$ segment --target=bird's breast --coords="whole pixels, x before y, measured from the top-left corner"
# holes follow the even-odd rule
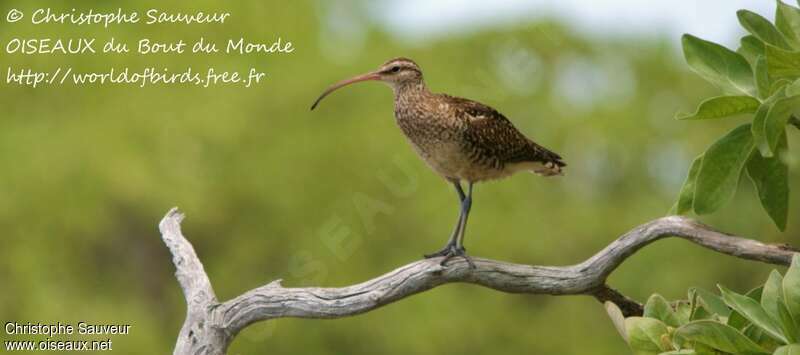
[[[469,180],[480,180],[472,177],[483,167],[476,165],[474,159],[465,148],[463,136],[463,127],[456,122],[443,118],[434,116],[429,113],[400,110],[396,110],[396,117],[398,125],[401,129],[414,149],[432,169],[445,178]]]

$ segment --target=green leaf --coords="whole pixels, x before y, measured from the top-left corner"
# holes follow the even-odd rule
[[[625,328],[625,320],[624,316],[618,306],[614,303],[610,301],[606,301],[604,304],[605,308],[615,327],[623,339],[627,342],[627,336]]]
[[[783,295],[782,285],[783,279],[782,275],[777,270],[773,270],[770,274],[765,284],[764,284],[760,303],[767,313],[775,319],[779,319],[778,310],[778,303],[782,303]]]
[[[745,295],[746,296],[758,302],[760,302],[761,297],[763,290],[763,286],[758,286],[748,291]]]
[[[756,84],[758,90],[759,98],[765,99],[771,95],[771,85],[768,70],[767,64],[766,57],[760,54],[755,61],[754,66],[754,76]]]
[[[759,302],[747,296],[738,294],[725,288],[726,287],[719,285],[722,295],[722,297],[726,304],[743,316],[753,324],[765,331],[769,336],[784,344],[788,342],[779,323],[774,319],[769,316]]]
[[[646,303],[644,307],[644,317],[654,318],[660,320],[669,326],[676,327],[680,326],[680,323],[672,308],[664,297],[658,294],[653,294]]]
[[[741,25],[749,32],[756,37],[766,43],[774,45],[783,48],[788,49],[790,48],[783,36],[781,34],[771,22],[762,16],[747,10],[737,10],[737,16]]]
[[[755,98],[750,96],[719,96],[707,99],[700,103],[695,113],[678,113],[675,118],[681,120],[693,120],[706,119],[721,118],[744,113],[754,113],[761,103]]]
[[[793,343],[798,341],[800,339],[800,335],[798,332],[799,328],[797,322],[791,315],[786,307],[785,303],[782,301],[777,304],[778,306],[778,314],[779,320],[783,328],[784,333],[789,341]]]
[[[778,0],[775,17],[775,23],[777,28],[784,36],[788,40],[789,44],[795,48],[800,48],[800,9],[794,7],[783,3],[782,1]]]
[[[697,294],[698,298],[702,303],[702,305],[712,313],[716,314],[723,317],[728,317],[731,312],[730,308],[725,304],[722,298],[711,292],[701,288],[694,288],[694,292]]]
[[[753,136],[755,146],[758,147],[763,156],[763,151],[768,151],[768,144],[766,136],[766,121],[769,111],[774,103],[771,97],[763,103],[758,109],[755,114],[753,120],[751,127],[751,133]]]
[[[765,349],[769,350],[774,349],[781,345],[786,344],[777,341],[767,334],[768,333],[754,324],[750,324],[740,331],[752,341],[760,346]]]
[[[771,156],[767,134],[767,119],[774,105],[778,102],[787,98],[786,91],[780,89],[792,83],[785,79],[781,79],[773,83],[771,91],[773,92],[771,96],[765,100],[755,113],[751,129],[755,142],[756,147],[758,147],[762,155]],[[781,111],[786,111],[787,102],[783,102],[778,111],[773,112],[772,120],[779,118]]]
[[[783,298],[787,308],[793,319],[800,320],[800,254],[795,253],[792,259],[791,265],[784,276],[782,285],[783,291]]]
[[[696,307],[692,313],[690,317],[690,321],[713,319],[714,315],[710,312],[704,307]]]
[[[789,344],[791,345],[786,345],[779,348],[772,354],[774,355],[800,355],[800,344]]]
[[[785,93],[786,96],[789,97],[800,95],[800,79],[793,81],[786,86]]]
[[[675,332],[675,336],[680,336],[689,340],[694,341],[725,352],[737,354],[746,353],[763,354],[767,354],[767,351],[749,339],[736,329],[727,325],[718,322],[707,320],[699,320],[687,324],[679,328]]]
[[[706,41],[690,35],[685,34],[682,39],[684,54],[687,62],[692,69],[706,80],[726,91],[740,95],[755,96],[755,90],[752,71],[748,62],[741,55],[713,42]]]
[[[753,149],[753,136],[750,131],[750,124],[744,124],[734,129],[712,145],[705,153],[700,169],[697,175],[693,206],[695,213],[700,214],[707,214],[715,211],[730,200],[735,193],[743,168]]]
[[[747,164],[747,173],[755,187],[762,205],[779,230],[784,231],[788,220],[789,196],[789,176],[788,167],[780,158],[780,154],[776,154],[772,157],[766,158],[760,154],[754,153],[751,157]],[[780,139],[777,149],[779,152],[788,150],[785,130]],[[765,284],[765,292],[767,288]]]
[[[662,335],[669,334],[666,325],[657,319],[641,317],[630,317],[625,319],[625,329],[628,339],[628,343],[635,354],[657,354],[661,352],[671,350],[663,348],[661,339]]]
[[[679,194],[678,200],[673,208],[674,214],[683,214],[691,210],[692,208],[694,197],[696,181],[696,177],[702,163],[703,155],[701,155],[695,158],[690,168],[686,179]]]
[[[787,79],[778,79],[772,83],[770,90],[770,95],[774,96],[779,93],[781,89],[793,83],[793,82]],[[779,97],[792,96],[795,96],[793,95],[787,95],[783,93],[777,96]]]
[[[751,323],[739,313],[735,311],[732,311],[726,323],[728,325],[738,330],[742,330]]]
[[[680,325],[688,323],[690,319],[691,313],[691,306],[689,302],[685,301],[679,301],[675,308],[675,314],[678,321]]]
[[[718,355],[719,353],[712,348],[706,345],[699,343],[695,342],[693,345],[695,352],[699,355]]]
[[[785,129],[790,117],[800,106],[800,96],[783,98],[776,101],[769,110],[764,121],[764,133],[767,145],[763,147],[759,146],[760,153],[766,157],[770,157],[775,153],[782,134],[785,134]]]
[[[755,63],[757,58],[760,56],[765,56],[765,46],[764,42],[763,42],[752,35],[747,35],[742,37],[740,41],[740,47],[736,50],[751,63]]]
[[[782,79],[794,80],[800,77],[800,53],[791,51],[787,51],[768,44],[765,48],[769,76],[774,79]]]

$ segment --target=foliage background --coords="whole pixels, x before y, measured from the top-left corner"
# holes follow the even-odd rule
[[[358,2],[340,6],[321,2],[237,2],[223,5],[233,16],[225,26],[118,26],[105,30],[97,27],[0,25],[0,39],[30,36],[85,36],[192,41],[201,35],[220,41],[241,36],[268,41],[279,34],[299,48],[291,56],[28,56],[3,54],[2,64],[43,69],[66,65],[97,70],[115,66],[215,67],[242,70],[257,66],[269,74],[268,82],[256,88],[131,87],[119,86],[22,88],[0,85],[0,227],[0,321],[132,323],[132,335],[113,337],[116,353],[167,353],[186,313],[169,255],[158,236],[156,223],[175,204],[189,215],[183,227],[202,259],[221,300],[279,277],[288,285],[340,286],[365,280],[415,259],[443,245],[458,213],[453,191],[418,160],[393,122],[390,91],[378,84],[365,84],[335,93],[312,114],[307,108],[328,83],[371,69],[392,56],[410,56],[422,66],[431,89],[472,98],[498,108],[526,134],[563,155],[569,164],[566,177],[546,180],[525,174],[478,186],[466,243],[472,255],[533,264],[570,264],[584,259],[633,226],[665,214],[673,203],[692,158],[742,120],[679,122],[672,119],[676,110],[691,111],[700,100],[718,92],[689,71],[676,48],[680,39],[627,36],[585,38],[558,21],[521,22],[498,28],[450,35],[419,43],[405,42],[373,24],[358,29],[357,42],[342,36],[336,13],[364,16]],[[329,321],[284,319],[248,327],[232,346],[231,354],[451,353],[621,354],[628,350],[611,325],[602,306],[591,298],[511,295],[467,285],[448,285],[358,317]],[[743,292],[765,278],[770,267],[716,255],[683,242],[668,240],[652,245],[631,258],[611,278],[609,283],[641,301],[655,291],[669,299],[682,298],[690,285],[713,289],[718,282]],[[796,241],[800,226],[791,216],[785,233],[777,232],[751,192],[737,194],[734,202],[702,220],[730,232],[779,243]],[[97,1],[84,4],[99,10],[162,8],[187,11],[185,6],[124,1],[110,5]],[[4,8],[30,9],[41,3],[6,0]],[[218,2],[195,2],[190,9],[219,11]],[[69,9],[64,0],[47,3],[49,7]],[[789,129],[789,146],[798,141],[798,131]],[[794,162],[790,176],[796,183],[799,170]],[[348,233],[337,243],[330,233]],[[793,192],[791,206],[798,206],[798,194]]]

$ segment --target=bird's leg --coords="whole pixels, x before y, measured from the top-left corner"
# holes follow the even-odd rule
[[[452,249],[455,247],[461,226],[461,222],[464,217],[464,206],[463,202],[465,201],[466,197],[459,181],[457,180],[451,180],[451,181],[457,192],[459,197],[460,207],[461,205],[459,217],[455,227],[446,245],[440,250],[436,252],[429,254],[424,255],[425,258],[431,258],[440,256],[444,256],[450,254]]]
[[[468,182],[468,193],[464,199],[462,200],[461,215],[459,222],[456,228],[455,245],[450,245],[448,242],[448,246],[451,246],[450,250],[445,256],[444,260],[440,263],[443,265],[451,258],[455,256],[461,256],[466,260],[470,267],[474,269],[475,266],[471,258],[466,255],[466,250],[463,245],[463,241],[465,233],[465,230],[472,202],[473,182]]]

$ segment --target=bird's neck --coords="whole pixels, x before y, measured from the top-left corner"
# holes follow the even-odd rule
[[[423,80],[418,81],[405,83],[400,83],[394,86],[393,87],[394,94],[396,103],[400,103],[408,100],[412,100],[424,97],[431,94],[430,93]]]

